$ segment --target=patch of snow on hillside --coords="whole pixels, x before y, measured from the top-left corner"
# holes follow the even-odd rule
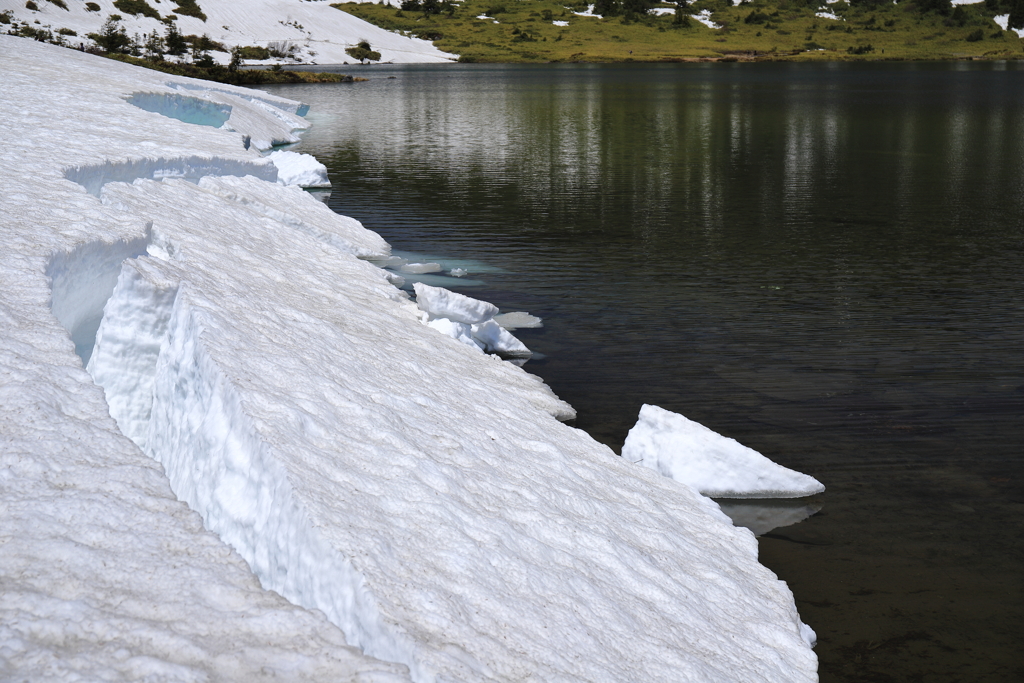
[[[573,14],[579,16],[586,16],[590,17],[603,18],[603,15],[595,14],[594,11],[595,5],[592,4],[587,6],[587,9],[583,12],[579,12],[573,11]],[[569,7],[566,7],[566,9],[573,10]]]
[[[1008,29],[1009,14],[1004,15],[999,15],[994,17],[994,20],[997,25],[1005,31],[1008,30],[1013,30],[1019,38],[1024,38],[1024,28],[1020,29]]]
[[[427,41],[390,32],[334,8],[328,2],[299,0],[248,0],[243,3],[226,0],[197,0],[208,20],[177,14],[176,26],[182,35],[205,35],[229,48],[236,45],[247,46],[276,47],[285,52],[292,50],[294,57],[269,60],[262,63],[294,63],[341,64],[354,61],[344,50],[365,39],[381,54],[382,62],[408,63],[421,62],[445,62],[455,60],[457,56],[440,51]],[[9,11],[16,20],[38,27],[49,26],[54,32],[62,28],[74,31],[78,34],[67,38],[69,44],[75,48],[81,43],[89,45],[88,33],[97,33],[109,15],[118,13],[128,34],[145,36],[155,31],[162,36],[168,27],[161,21],[141,15],[133,15],[115,7],[114,0],[95,0],[101,10],[90,12],[81,0],[67,0],[67,11],[52,3],[40,0],[37,11],[29,10],[21,0],[0,0],[0,11]],[[173,13],[174,3],[149,3],[163,18]],[[212,51],[211,55],[218,63],[227,64],[231,58],[227,52]]]
[[[711,20],[712,12],[706,9],[693,16],[694,19],[708,27],[714,29],[719,29],[723,27]]]

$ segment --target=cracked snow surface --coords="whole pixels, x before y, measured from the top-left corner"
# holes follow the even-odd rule
[[[387,257],[389,245],[353,220],[335,215],[302,190],[276,183],[276,168],[256,150],[295,136],[303,126],[299,104],[246,89],[198,83],[19,38],[0,36],[0,113],[3,117],[0,283],[0,678],[65,680],[582,681],[817,681],[815,657],[787,586],[757,562],[757,542],[694,489],[631,463],[561,421],[574,415],[536,376],[421,324],[421,311],[366,259]]]

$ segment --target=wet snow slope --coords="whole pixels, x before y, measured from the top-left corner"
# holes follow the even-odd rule
[[[43,669],[134,681],[147,666],[167,680],[237,679],[262,675],[307,680],[387,680],[408,668],[416,681],[815,681],[816,661],[787,587],[756,561],[756,541],[692,489],[630,463],[559,420],[573,415],[536,377],[421,324],[417,310],[366,257],[388,253],[384,241],[295,188],[273,183],[276,170],[243,143],[294,134],[296,104],[225,86],[208,93],[203,85],[4,35],[0,39],[0,109],[8,135],[0,155],[4,251],[0,251],[0,424],[3,550],[0,554],[0,672],[15,679]],[[129,104],[138,92],[186,94],[230,107],[227,131]],[[234,551],[200,528],[197,517],[172,498],[171,487]],[[263,584],[308,612],[256,587],[239,554]],[[343,647],[341,635],[373,658]]]

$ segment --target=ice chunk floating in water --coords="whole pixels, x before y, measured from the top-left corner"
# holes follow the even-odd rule
[[[638,422],[628,433],[621,455],[631,462],[640,463],[668,477],[690,485],[706,496],[726,498],[794,498],[812,495],[824,491],[824,486],[814,478],[779,465],[757,452],[680,415],[646,403],[641,409]]]

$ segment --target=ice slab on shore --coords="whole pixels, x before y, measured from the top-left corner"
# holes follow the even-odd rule
[[[816,681],[816,661],[788,588],[759,563],[752,534],[733,527],[710,500],[654,472],[633,466],[564,421],[575,413],[537,378],[514,366],[447,339],[421,324],[421,311],[358,254],[374,250],[379,236],[324,219],[323,206],[298,189],[255,178],[216,177],[216,164],[197,183],[178,178],[104,182],[93,195],[65,177],[65,168],[201,156],[246,164],[259,160],[232,132],[151,114],[125,101],[155,76],[134,67],[23,39],[0,35],[0,112],[8,135],[0,152],[0,235],[0,428],[4,547],[0,556],[2,677],[24,679],[53,670],[55,678],[225,680],[393,681],[409,675],[418,682],[511,680]],[[69,337],[85,336],[101,317],[87,374]],[[158,74],[159,78],[198,97],[210,97],[194,81]]]
[[[622,457],[630,462],[639,463],[677,481],[688,484],[706,496],[724,498],[794,498],[808,496],[824,491],[824,486],[814,478],[776,464],[758,452],[681,415],[646,403],[641,409],[638,421],[628,434],[622,450]]]
[[[278,169],[278,183],[285,185],[291,185],[306,188],[327,188],[331,187],[326,167],[310,155],[287,151],[276,151],[267,156]]]
[[[469,346],[478,348],[485,352],[514,357],[527,358],[532,355],[529,349],[495,320],[499,309],[492,304],[444,288],[431,286],[418,282],[414,284],[417,307],[426,314],[428,326]]]
[[[499,309],[491,303],[472,298],[462,294],[438,287],[434,287],[420,283],[415,283],[414,288],[418,308],[428,314],[432,319],[445,318],[454,322],[468,324],[477,324],[491,319],[498,314]]]

